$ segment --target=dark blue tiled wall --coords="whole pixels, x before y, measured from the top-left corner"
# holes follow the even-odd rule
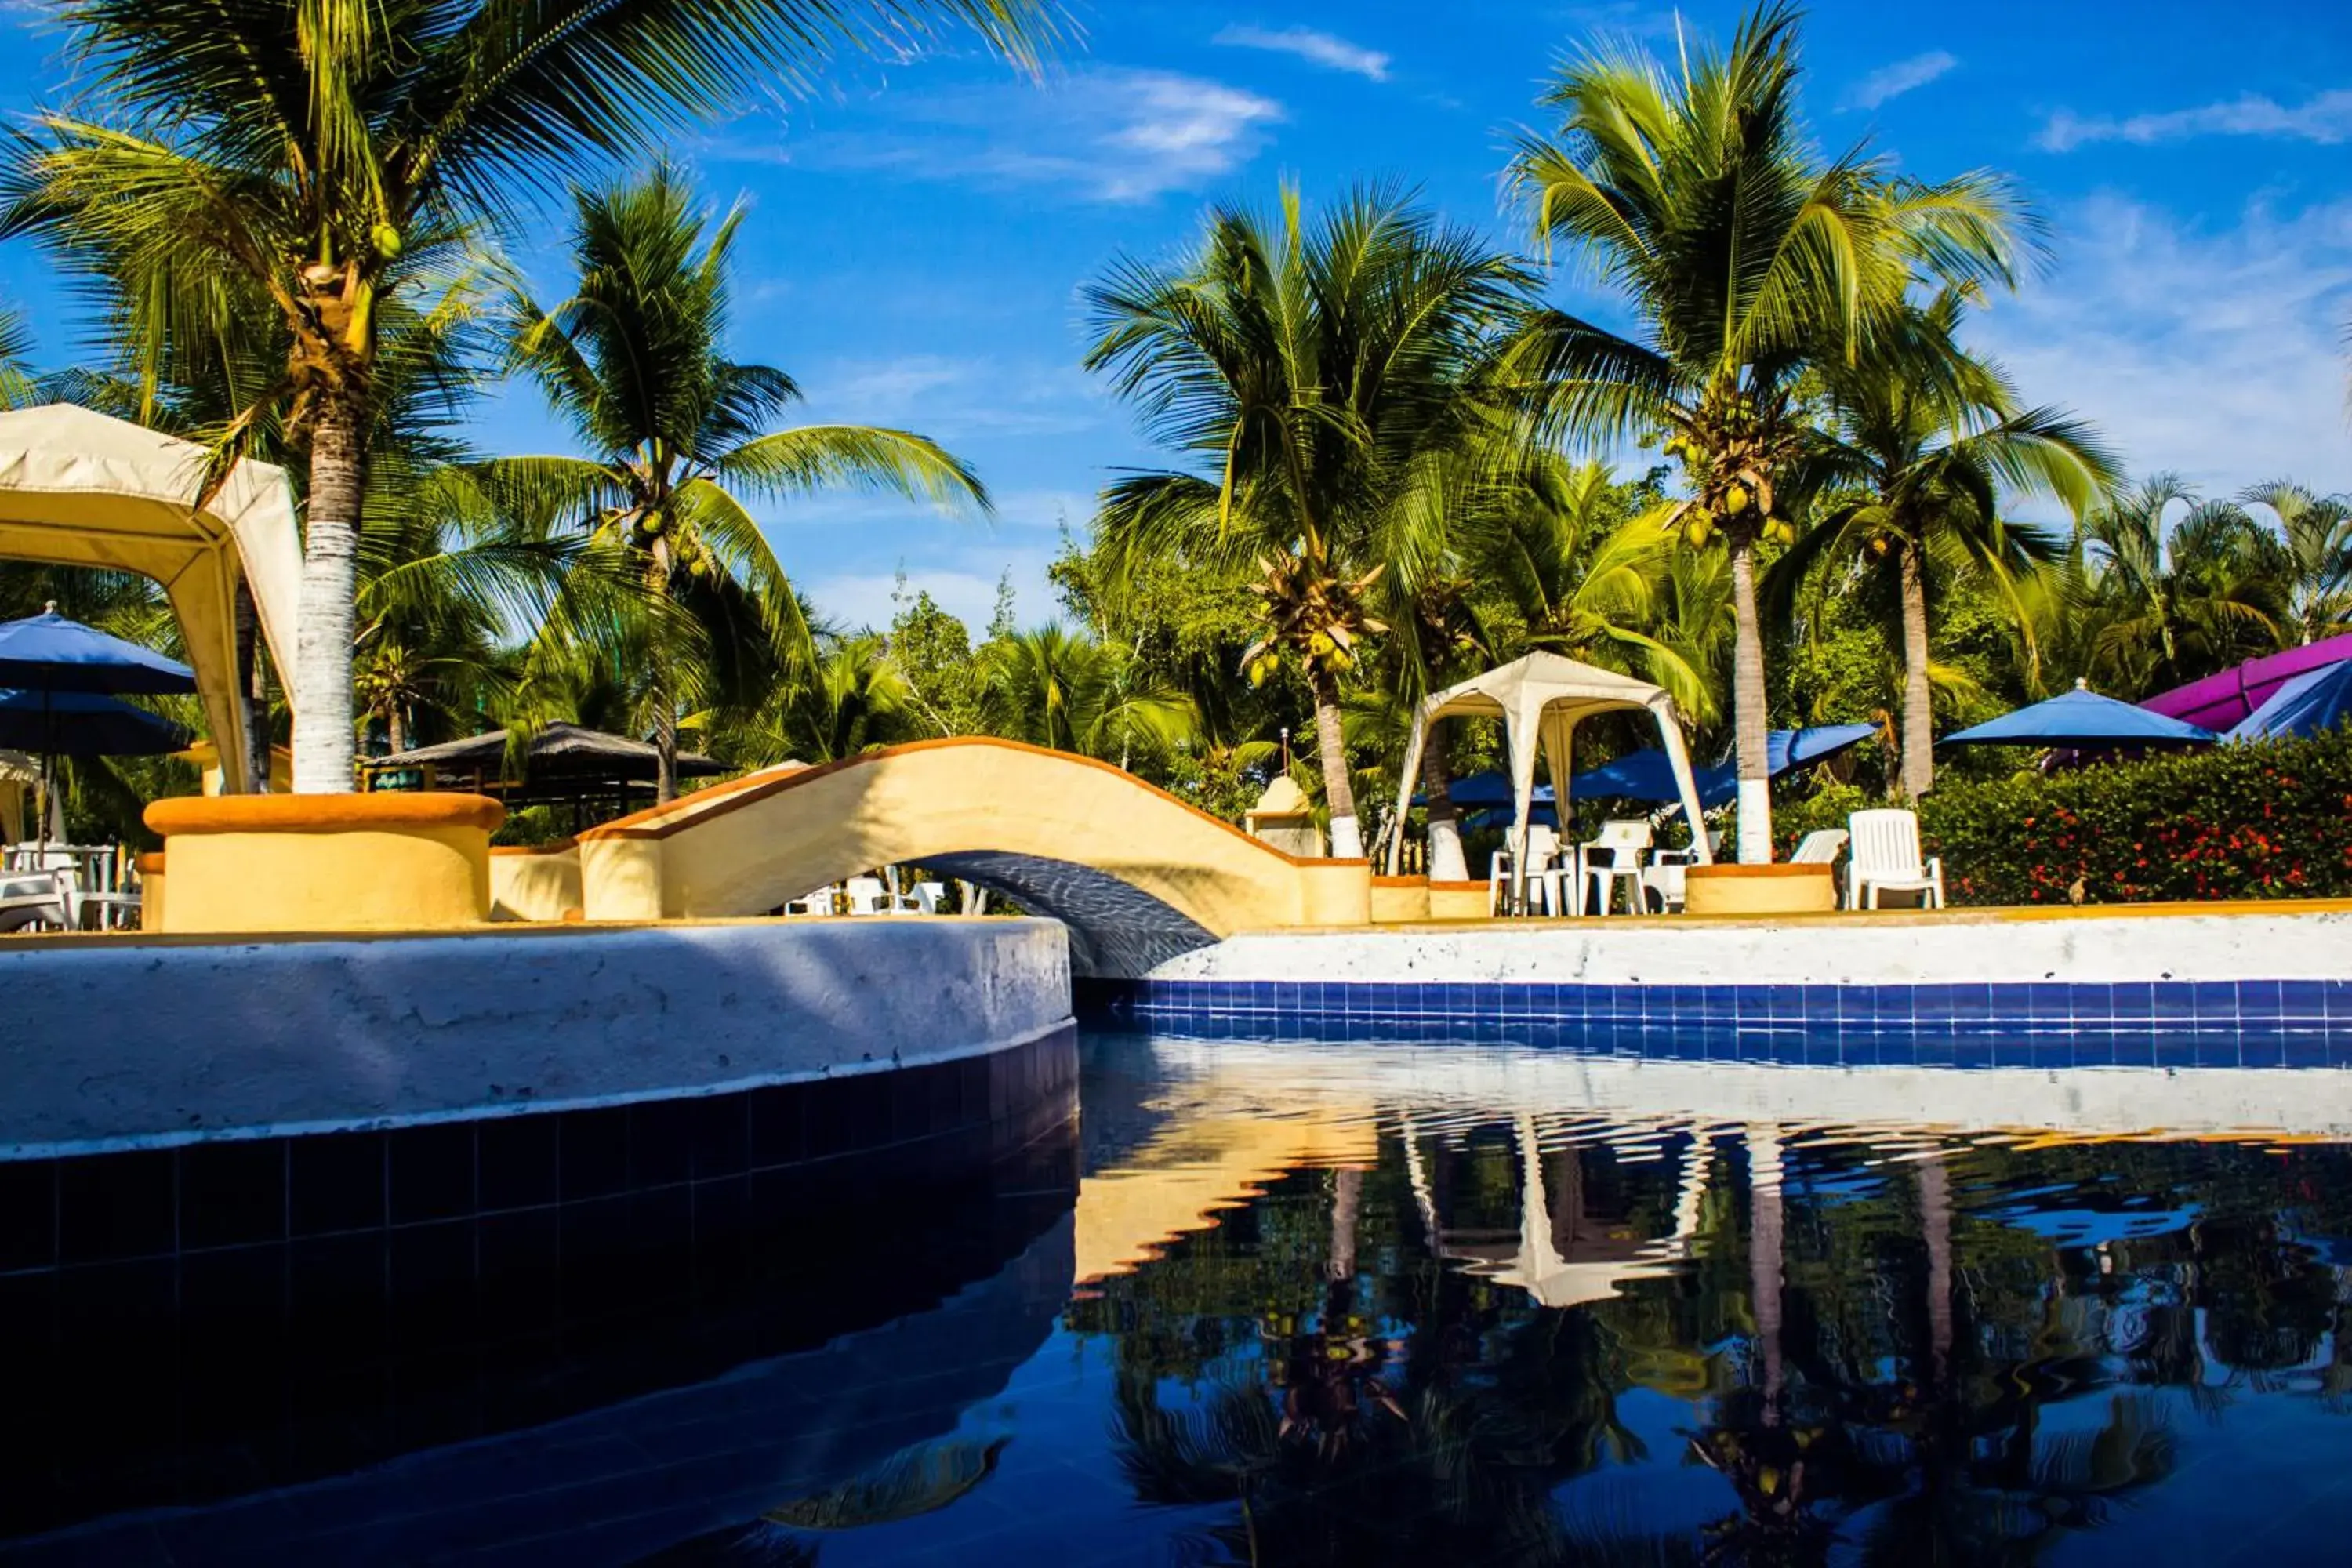
[[[1696,985],[1187,981],[1079,981],[1078,1016],[1088,1026],[1249,1040],[1492,1044],[1685,1059],[1769,1061],[1815,1065],[2352,1067],[2352,981],[1870,985]]]
[[[59,1161],[0,1163],[0,1363],[13,1416],[0,1447],[0,1540],[129,1510],[186,1506],[348,1470],[415,1450],[539,1424],[879,1325],[983,1280],[1069,1212],[1077,1181],[1076,1030],[989,1058],[738,1094],[395,1131],[225,1142]]]
[[[582,1204],[772,1173],[903,1146],[914,1159],[926,1144],[972,1130],[998,1127],[1032,1104],[1068,1093],[1076,1078],[1074,1036],[1066,1030],[1023,1047],[960,1060],[708,1096],[373,1131],[196,1142],[171,1149],[0,1163],[0,1274],[129,1262],[234,1247],[289,1243]]]

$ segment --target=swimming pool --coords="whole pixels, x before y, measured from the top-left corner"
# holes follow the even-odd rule
[[[1042,1130],[984,1180],[891,1180],[887,1166],[796,1189],[756,1255],[705,1256],[692,1217],[649,1218],[658,1274],[610,1258],[567,1296],[477,1289],[433,1327],[390,1318],[391,1352],[353,1378],[288,1382],[289,1353],[248,1334],[235,1366],[153,1355],[79,1399],[73,1465],[20,1420],[8,1493],[24,1560],[659,1562],[663,1563],[1870,1562],[2292,1562],[2333,1557],[2352,1518],[2352,1078],[2284,1069],[1816,1068],[1523,1047],[1093,1036],[1082,1044],[1081,1118]],[[341,1435],[353,1462],[288,1469],[289,1432]],[[286,1420],[232,1429],[265,1387]],[[57,1517],[69,1482],[83,1517]]]

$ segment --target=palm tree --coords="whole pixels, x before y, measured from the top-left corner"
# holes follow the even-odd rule
[[[1933,786],[1929,592],[1931,555],[1957,569],[1980,574],[2023,615],[2018,581],[2059,552],[2038,531],[2003,520],[2002,491],[2053,496],[2080,518],[2119,482],[2118,466],[2090,428],[2058,409],[2023,407],[2001,366],[1961,349],[1954,340],[1965,309],[1964,291],[1948,289],[1926,305],[1906,308],[1896,323],[1852,358],[1832,358],[1821,367],[1826,413],[1799,465],[1803,489],[1828,491],[1823,514],[1773,570],[1780,589],[1824,561],[1850,562],[1860,572],[1888,571],[1895,576],[1904,678],[1900,747],[1902,793],[1916,801]]]
[[[1310,226],[1295,189],[1285,189],[1276,220],[1232,205],[1213,209],[1195,254],[1179,268],[1123,259],[1087,291],[1097,334],[1086,362],[1136,404],[1149,435],[1207,472],[1151,472],[1123,478],[1106,492],[1097,529],[1113,571],[1129,574],[1151,558],[1182,557],[1207,570],[1250,578],[1265,606],[1263,633],[1244,657],[1254,681],[1268,679],[1286,658],[1301,667],[1312,696],[1333,855],[1354,858],[1364,853],[1342,733],[1341,680],[1355,668],[1363,638],[1387,630],[1366,602],[1386,566],[1375,548],[1381,517],[1406,493],[1414,463],[1484,426],[1480,378],[1496,332],[1524,307],[1528,282],[1520,266],[1466,230],[1444,226],[1400,193],[1372,187],[1352,193]]]
[[[2123,695],[2138,696],[2213,674],[2287,642],[2285,545],[2233,503],[2201,500],[2176,475],[2159,473],[2086,518],[2080,530],[2087,543],[2088,584],[2101,626],[2090,652],[2096,681]]]
[[[982,719],[992,732],[1034,744],[1117,762],[1123,770],[1130,768],[1139,752],[1160,756],[1194,735],[1198,713],[1188,697],[1143,679],[1135,663],[1097,641],[1055,624],[992,640],[978,653]]]
[[[31,327],[22,311],[10,305],[0,304],[0,410],[26,406],[37,400],[37,383],[28,365],[33,348]]]
[[[1742,860],[1770,858],[1765,670],[1756,598],[1757,550],[1767,538],[1788,538],[1776,491],[1803,444],[1798,379],[1808,366],[1870,339],[1901,303],[1917,268],[1945,281],[2010,280],[2021,216],[2000,181],[1981,174],[1932,185],[1897,177],[1863,145],[1825,162],[1811,147],[1797,111],[1796,9],[1777,0],[1746,17],[1727,53],[1687,48],[1678,72],[1632,48],[1599,47],[1568,62],[1543,101],[1564,116],[1559,134],[1524,141],[1511,168],[1547,246],[1567,246],[1631,307],[1639,327],[1630,339],[1570,313],[1548,310],[1528,323],[1518,361],[1542,411],[1558,427],[1604,444],[1661,432],[1691,491],[1658,519],[1698,549],[1720,541],[1728,552],[1737,618],[1734,685]]]
[[[2249,488],[2239,498],[2242,504],[2264,506],[2278,519],[2285,544],[2291,580],[2288,616],[2294,635],[2305,645],[2352,628],[2352,496],[2321,497],[2292,480],[2277,479]]]
[[[296,787],[331,793],[351,788],[352,610],[382,315],[387,300],[478,228],[510,218],[534,184],[646,142],[778,77],[798,84],[832,51],[961,23],[998,51],[1026,59],[1051,29],[1042,0],[68,0],[61,9],[94,86],[88,113],[48,112],[6,171],[5,230],[38,229],[89,272],[117,267],[163,342],[199,337],[237,295],[266,300],[278,321],[283,372],[265,392],[310,465],[296,689]]]
[[[782,371],[723,356],[730,313],[728,267],[741,208],[708,226],[683,175],[664,164],[640,179],[579,194],[572,256],[580,279],[573,297],[548,310],[517,289],[511,300],[513,355],[593,456],[502,458],[477,469],[486,491],[524,510],[581,530],[593,547],[633,562],[664,631],[646,643],[654,663],[653,738],[660,755],[656,799],[673,799],[680,705],[720,691],[695,664],[756,632],[786,665],[808,647],[808,633],[781,565],[739,494],[781,499],[843,486],[890,490],[912,499],[989,508],[985,489],[969,468],[933,442],[903,430],[837,425],[774,428],[800,391]]]

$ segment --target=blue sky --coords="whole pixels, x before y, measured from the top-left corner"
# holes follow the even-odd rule
[[[1676,12],[1646,5],[1300,0],[1268,7],[1212,0],[1131,0],[1076,6],[1084,32],[1040,84],[954,51],[907,63],[845,62],[807,99],[772,97],[670,151],[697,170],[717,201],[744,200],[735,354],[788,369],[808,393],[807,417],[898,424],[938,437],[977,465],[1000,500],[994,524],[948,520],[898,503],[842,497],[769,510],[765,519],[786,568],[837,618],[886,620],[896,571],[978,622],[1008,569],[1028,621],[1055,610],[1042,574],[1064,524],[1083,532],[1094,491],[1110,470],[1151,461],[1123,410],[1079,371],[1082,285],[1121,250],[1160,256],[1182,245],[1211,198],[1269,199],[1286,174],[1314,198],[1364,178],[1403,179],[1450,216],[1517,238],[1496,174],[1553,62],[1601,30],[1672,50]],[[2352,7],[2320,4],[1985,3],[1958,10],[1824,0],[1805,25],[1809,112],[1824,143],[1871,136],[1922,177],[1987,166],[2012,173],[2053,225],[2056,261],[2046,275],[1984,313],[1976,331],[2038,401],[2065,404],[2100,424],[2138,472],[2172,468],[2215,491],[2287,473],[2325,490],[2352,489],[2345,332],[2352,321]],[[0,109],[13,119],[65,91],[70,65],[32,0],[0,0],[0,45],[34,68],[0,86]],[[0,246],[0,296],[33,309],[53,363],[85,346],[37,253]],[[525,390],[486,404],[476,434],[490,450],[544,450],[562,439]],[[1737,8],[1706,3],[1680,13],[1694,33],[1728,34]],[[551,297],[563,283],[545,255],[524,255]],[[1561,298],[1595,304],[1575,278],[1561,277]]]

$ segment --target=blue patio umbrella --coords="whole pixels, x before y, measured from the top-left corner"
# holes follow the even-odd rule
[[[1454,779],[1448,789],[1448,797],[1457,808],[1468,810],[1496,806],[1509,807],[1514,801],[1508,776],[1500,770],[1488,770]],[[1549,784],[1538,784],[1533,798],[1538,802],[1550,802],[1554,793]],[[1415,794],[1412,805],[1426,805],[1425,795]]]
[[[148,694],[191,693],[198,689],[190,668],[145,647],[58,615],[53,604],[41,615],[0,624],[0,686],[34,691]]]
[[[1939,740],[1938,745],[2005,744],[2084,749],[2143,748],[2209,744],[2219,739],[2211,731],[2092,692],[2080,681],[2074,689]]]
[[[2294,676],[2225,735],[2231,742],[2285,736],[2309,738],[2352,721],[2352,660],[2344,660]]]
[[[190,742],[189,731],[158,716],[104,695],[76,691],[49,692],[0,689],[0,746],[46,756],[161,755],[184,749]]]
[[[1663,750],[1649,747],[1580,774],[1570,782],[1574,798],[1615,798],[1669,805],[1680,800],[1670,764]],[[1875,726],[1859,723],[1774,731],[1768,735],[1768,776],[1775,777],[1842,752],[1875,733]],[[1702,806],[1711,809],[1733,799],[1737,793],[1737,763],[1728,761],[1697,770],[1695,777]]]

